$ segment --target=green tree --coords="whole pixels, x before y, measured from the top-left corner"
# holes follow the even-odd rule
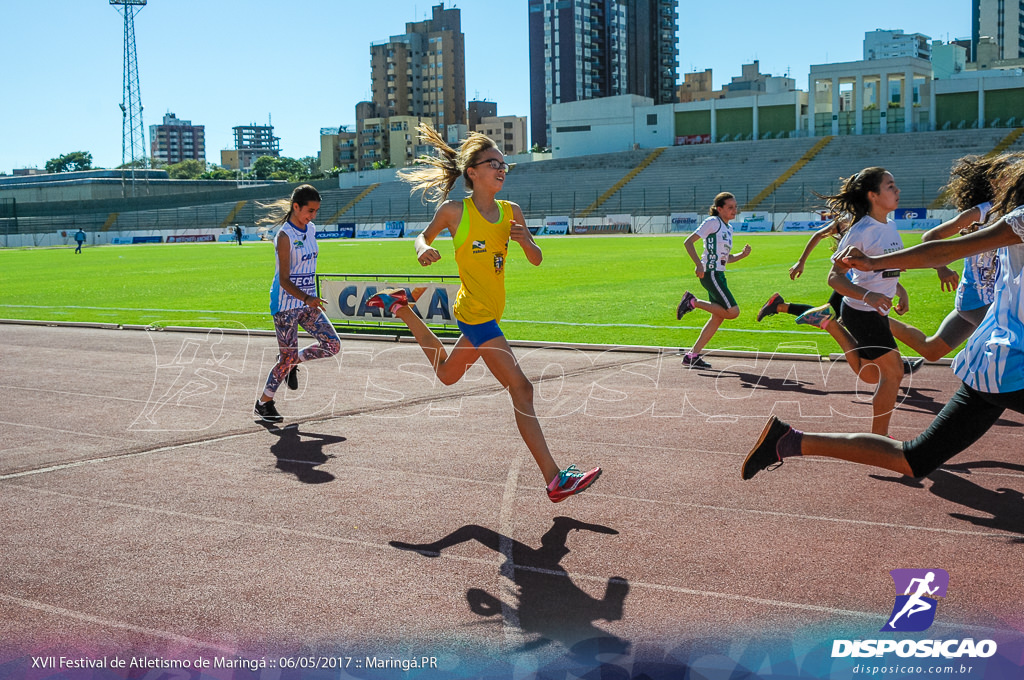
[[[172,179],[196,179],[206,172],[206,162],[190,159],[166,166],[166,170]]]
[[[287,157],[261,156],[254,161],[248,176],[254,179],[262,180],[271,179],[282,179],[290,181],[304,181],[310,177],[302,161]]]
[[[219,166],[213,166],[208,170],[196,178],[199,179],[228,180],[235,178],[235,173]]]
[[[93,159],[90,152],[80,151],[76,151],[51,159],[45,163],[45,169],[47,173],[59,173],[77,171],[91,170]]]

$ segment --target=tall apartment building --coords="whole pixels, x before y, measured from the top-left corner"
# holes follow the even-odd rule
[[[1019,0],[972,0],[972,49],[969,58],[972,62],[978,60],[978,46],[980,38],[987,36],[994,39],[998,47],[998,60],[1010,60],[1024,58],[1024,3]]]
[[[205,149],[205,128],[201,125],[193,126],[190,121],[178,119],[174,113],[168,113],[164,115],[162,124],[149,126],[149,131],[151,143],[151,159],[156,163],[167,165],[178,163],[187,160],[197,160],[205,163],[206,158]]]
[[[336,167],[344,171],[357,171],[357,133],[348,129],[348,125],[331,128],[321,128],[320,132],[321,148],[319,156],[320,167],[326,174]]]
[[[550,113],[552,104],[626,94],[638,94],[654,99],[656,104],[674,102],[678,54],[675,44],[678,0],[529,0],[531,107],[531,136],[534,144],[546,146],[550,137]]]
[[[628,93],[652,98],[656,104],[675,103],[678,63],[678,50],[676,46],[676,37],[678,21],[677,0],[630,0],[625,3],[627,15],[627,55]]]
[[[441,130],[450,124],[466,124],[465,48],[459,9],[445,9],[443,3],[432,7],[432,18],[424,21],[407,23],[405,34],[392,36],[388,42],[370,45],[372,101],[380,117],[430,117]]]
[[[235,149],[221,150],[221,165],[228,169],[248,171],[255,160],[262,156],[280,157],[280,138],[275,136],[273,126],[269,124],[265,126],[253,125],[233,127]]]
[[[360,102],[356,107],[357,125],[355,143],[355,162],[357,170],[372,169],[375,163],[403,167],[411,165],[414,159],[429,152],[429,147],[420,143],[415,129],[420,123],[434,124],[433,118],[416,116],[382,115],[373,102]]]

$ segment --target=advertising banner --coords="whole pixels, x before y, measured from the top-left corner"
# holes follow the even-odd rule
[[[896,225],[898,230],[928,230],[940,224],[942,220],[935,218],[901,219],[898,218],[893,220]]]
[[[568,216],[549,216],[544,218],[544,224],[535,230],[531,227],[530,232],[536,235],[565,235],[569,233],[570,220]]]
[[[772,223],[764,220],[756,220],[758,221],[742,222],[736,225],[734,231],[739,232],[768,232],[772,231]]]
[[[427,324],[444,325],[456,325],[452,310],[460,285],[456,283],[446,283],[433,280],[407,281],[369,280],[362,278],[349,278],[345,275],[318,275],[320,296],[329,302],[325,310],[331,320],[354,322],[363,321],[404,323],[383,309],[367,307],[366,301],[380,290],[396,287],[404,288],[409,299],[415,302],[411,307]],[[457,277],[436,277],[458,281]]]
[[[402,219],[397,221],[390,221],[383,223],[360,225],[355,227],[355,232],[356,238],[401,238],[403,235],[405,222]]]
[[[675,139],[675,145],[687,145],[711,143],[711,134],[698,134],[694,135],[677,136]]]
[[[782,227],[782,231],[786,232],[801,231],[815,231],[830,223],[827,221],[784,221]]]
[[[162,243],[163,241],[162,236],[133,236],[130,243],[135,244]]]
[[[899,208],[894,211],[893,218],[895,220],[917,220],[927,218],[927,210],[924,208]]]
[[[670,218],[670,232],[693,232],[700,224],[703,218],[697,213],[671,213]]]
[[[573,227],[573,234],[600,234],[631,233],[632,229],[632,215],[607,215],[604,224],[578,224]]]
[[[336,229],[332,230],[322,230],[318,229],[316,236],[317,240],[324,239],[355,238],[356,229],[356,223],[338,223]]]
[[[211,234],[199,234],[195,235],[173,235],[167,236],[166,243],[184,243],[207,242],[214,242],[217,240],[215,235]]]

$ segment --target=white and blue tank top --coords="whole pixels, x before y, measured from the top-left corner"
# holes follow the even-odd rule
[[[284,234],[290,240],[290,269],[288,275],[294,284],[306,295],[316,296],[316,268],[318,253],[318,247],[315,236],[316,230],[314,223],[309,222],[304,230],[299,229],[289,222],[285,222],[280,228],[274,238],[275,250],[275,274],[270,292],[270,312],[274,314],[305,306],[304,302],[288,293],[280,284],[280,264],[277,254],[278,239]]]

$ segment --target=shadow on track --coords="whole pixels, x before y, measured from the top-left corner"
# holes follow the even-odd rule
[[[522,633],[537,636],[521,646],[520,652],[527,652],[554,643],[564,646],[574,658],[581,661],[626,654],[631,644],[594,626],[596,620],[614,621],[622,618],[625,599],[629,590],[629,581],[618,577],[608,579],[603,597],[598,600],[579,588],[559,564],[570,551],[566,545],[569,532],[581,530],[616,536],[616,530],[600,525],[586,523],[567,517],[557,517],[541,540],[541,547],[535,549],[481,526],[467,525],[432,543],[415,545],[391,540],[392,547],[416,552],[427,557],[438,557],[444,549],[473,539],[493,551],[511,555],[511,565],[507,561],[500,571],[514,582],[518,593],[518,607],[508,605],[495,596],[479,588],[471,588],[465,592],[469,608],[473,613],[486,618],[500,616],[505,624],[519,628]]]
[[[334,457],[325,454],[323,450],[325,446],[346,441],[345,437],[304,432],[300,433],[298,423],[279,428],[269,424],[261,423],[269,432],[280,438],[270,447],[270,451],[277,459],[276,467],[283,472],[294,474],[301,483],[318,484],[334,481],[335,476],[316,467]]]

